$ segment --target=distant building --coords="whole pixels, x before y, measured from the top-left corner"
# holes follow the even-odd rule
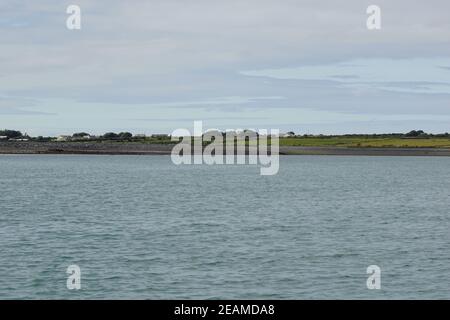
[[[152,134],[151,137],[153,138],[157,138],[161,139],[162,138],[169,138],[169,135],[167,134]]]
[[[6,136],[0,136],[0,140],[6,140],[9,138]]]
[[[280,135],[283,137],[295,137],[295,133],[293,132],[287,132],[287,133]]]
[[[287,132],[287,133],[271,134],[269,136],[276,138],[276,137],[281,138],[295,137],[296,136],[294,132]]]
[[[146,135],[144,134],[137,134],[133,136],[136,138],[146,138]]]
[[[62,142],[65,141],[69,141],[71,140],[71,136],[65,135],[61,135],[57,137],[56,141]]]
[[[90,140],[92,137],[89,135],[86,135],[82,136],[72,137],[71,140]]]

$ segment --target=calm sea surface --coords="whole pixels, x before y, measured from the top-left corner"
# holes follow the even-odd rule
[[[174,166],[168,156],[0,156],[0,298],[40,299],[69,298],[156,299],[193,298],[312,299],[349,298],[354,299],[403,298],[414,299],[450,299],[450,158],[414,157],[360,157],[296,156],[282,157],[278,176],[260,176],[257,166]],[[81,268],[81,290],[68,290],[66,268],[74,263]],[[366,269],[370,264],[381,267],[381,290],[368,290]]]

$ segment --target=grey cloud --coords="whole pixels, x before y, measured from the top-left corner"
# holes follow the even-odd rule
[[[244,76],[239,71],[295,67],[305,65],[320,65],[363,58],[450,57],[450,21],[448,17],[450,2],[443,0],[431,2],[403,0],[393,1],[379,0],[377,4],[382,8],[382,30],[373,33],[365,28],[366,8],[370,3],[358,0],[337,1],[289,0],[242,0],[150,1],[138,0],[130,2],[116,0],[104,1],[76,0],[82,9],[82,31],[68,31],[65,26],[65,7],[71,2],[4,0],[0,4],[0,36],[2,40],[0,55],[0,93],[37,100],[0,108],[9,112],[46,112],[48,101],[55,99],[76,104],[106,104],[123,108],[123,117],[128,118],[127,111],[139,104],[157,112],[169,108],[180,108],[179,119],[186,119],[191,116],[182,108],[222,110],[239,115],[242,110],[301,108],[363,114],[376,112],[385,114],[414,112],[434,114],[449,114],[449,96],[440,94],[391,92],[383,87],[395,86],[390,82],[379,83],[378,89],[361,86],[344,86],[337,81],[284,80]],[[426,90],[430,83],[395,83],[398,89]],[[284,97],[284,99],[254,99],[243,101],[214,101],[219,97]],[[333,80],[358,80],[357,76],[334,73]],[[62,102],[59,113],[64,114],[67,108]]]

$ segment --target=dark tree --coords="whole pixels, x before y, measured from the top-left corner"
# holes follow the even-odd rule
[[[78,133],[74,133],[73,136],[74,138],[78,138],[86,136],[90,136],[90,134],[84,132],[80,132]]]
[[[124,139],[130,139],[134,136],[129,132],[122,132],[118,134],[119,138]]]
[[[23,136],[21,132],[20,131],[12,130],[0,130],[0,136],[5,136],[9,139],[14,138],[19,138]]]
[[[118,138],[118,135],[117,134],[112,132],[107,132],[109,133],[105,133],[102,137],[105,139],[114,139]]]
[[[426,133],[422,130],[413,130],[405,134],[406,137],[417,137],[422,135],[426,135]]]

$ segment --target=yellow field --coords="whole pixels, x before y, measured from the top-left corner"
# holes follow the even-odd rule
[[[427,147],[428,148],[450,148],[450,138],[446,137],[439,138],[435,137],[429,138],[382,138],[352,137],[341,136],[336,137],[310,137],[288,138],[280,138],[280,146],[324,146],[347,147],[398,147],[421,148]]]

